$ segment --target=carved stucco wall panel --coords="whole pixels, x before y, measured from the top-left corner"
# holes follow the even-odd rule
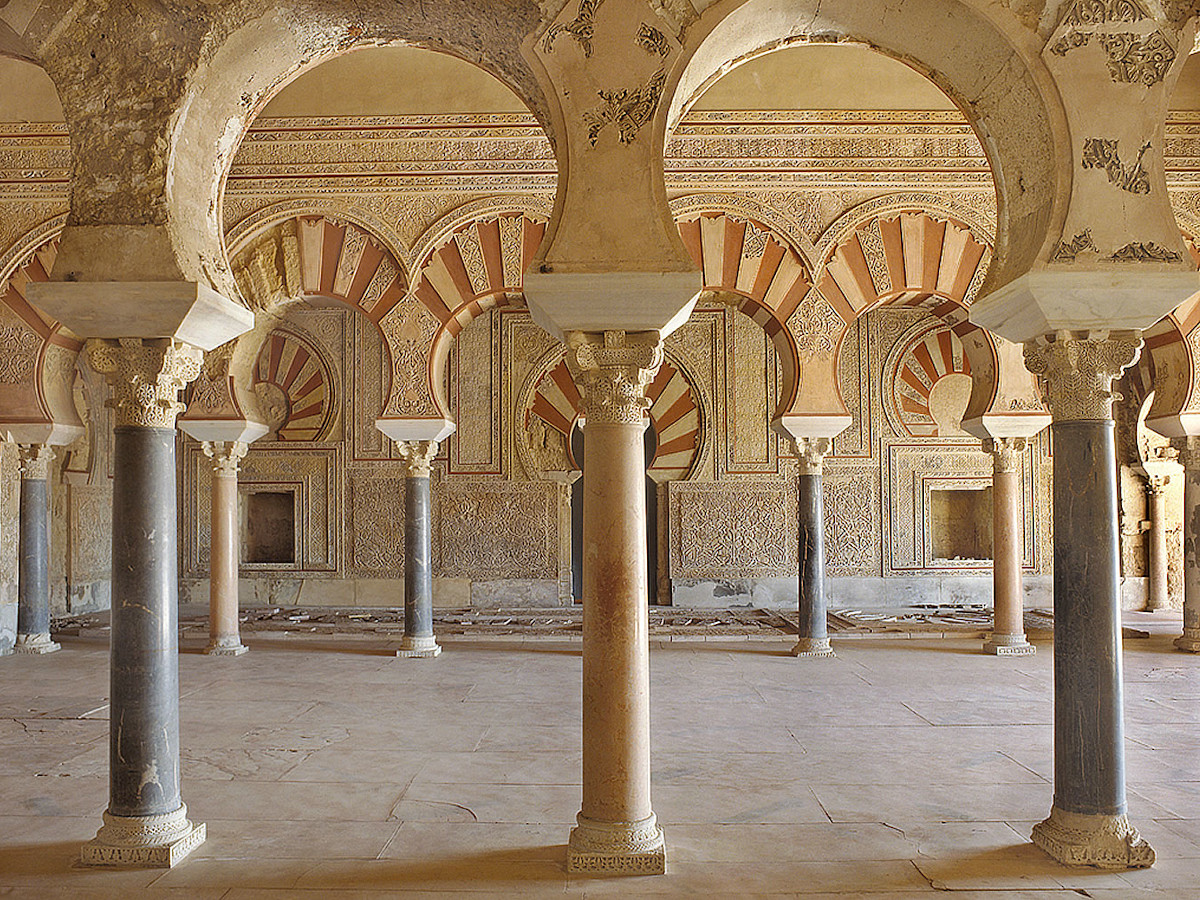
[[[737,479],[720,483],[673,482],[670,487],[669,501],[671,518],[670,569],[672,578],[690,580],[717,580],[751,577],[793,576],[798,572],[797,551],[796,496],[794,482]]]
[[[438,482],[433,488],[434,516],[433,564],[436,575],[477,579],[530,579],[557,580],[559,576],[559,490],[557,485],[539,482],[457,479]]]

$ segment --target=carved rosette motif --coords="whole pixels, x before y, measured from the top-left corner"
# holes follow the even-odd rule
[[[993,472],[997,475],[1020,472],[1022,465],[1022,458],[1029,443],[1027,438],[1017,437],[1008,438],[987,438],[982,441],[982,451],[992,456],[993,462]]]
[[[174,429],[177,416],[185,407],[178,399],[179,391],[198,376],[203,363],[203,352],[197,347],[169,338],[155,339],[122,338],[118,339],[90,339],[86,345],[89,362],[96,371],[103,375],[114,393],[107,405],[115,411],[115,426]]]
[[[822,474],[824,457],[830,453],[832,448],[832,439],[825,437],[809,438],[796,438],[793,442],[794,450],[798,460],[798,475],[814,475],[818,476]]]
[[[635,332],[607,331],[602,334],[575,332],[567,334],[568,366],[583,389],[583,409],[588,423],[641,425],[650,403],[644,392],[663,361],[663,343],[659,331]]]
[[[54,457],[54,448],[46,444],[24,444],[19,446],[20,468],[23,480],[47,480],[49,476],[49,469]]]
[[[213,461],[213,474],[218,477],[237,477],[240,463],[248,451],[248,443],[240,441],[204,441],[201,445],[203,453]]]
[[[1065,332],[1048,336],[1025,343],[1024,354],[1026,366],[1029,371],[1044,378],[1047,384],[1048,404],[1054,421],[1099,420],[1112,419],[1113,402],[1116,396],[1111,389],[1113,380],[1138,359],[1142,345],[1140,332],[1091,333],[1080,336]]]
[[[438,441],[396,441],[396,447],[406,465],[406,478],[430,478],[432,463],[437,454],[439,446]]]

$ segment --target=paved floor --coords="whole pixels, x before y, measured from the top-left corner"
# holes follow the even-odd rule
[[[1149,871],[1115,874],[1059,867],[1027,843],[1030,826],[1048,811],[1051,799],[1051,652],[1045,644],[1034,658],[1000,659],[979,654],[977,640],[847,640],[835,660],[797,660],[785,655],[788,641],[657,645],[652,656],[655,805],[668,840],[668,876],[631,879],[579,879],[564,873],[565,839],[580,802],[579,644],[452,640],[439,660],[396,660],[387,640],[316,635],[255,636],[244,658],[207,658],[190,639],[181,657],[184,797],[194,818],[208,824],[209,842],[172,871],[101,871],[75,867],[78,845],[94,834],[107,798],[107,636],[85,630],[52,656],[0,659],[0,897],[332,898],[542,896],[857,897],[1056,898],[1200,898],[1200,659],[1170,649],[1179,615],[1132,616],[1152,637],[1126,641],[1127,719],[1131,816],[1159,853],[1159,863]]]

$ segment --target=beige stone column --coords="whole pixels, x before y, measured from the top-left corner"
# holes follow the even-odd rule
[[[981,446],[993,459],[993,632],[983,646],[985,652],[996,655],[1032,655],[1036,649],[1027,642],[1024,630],[1023,611],[1022,565],[1024,536],[1021,497],[1021,462],[1028,443],[1025,438],[987,438]]]
[[[583,800],[568,848],[568,870],[639,874],[665,873],[664,839],[651,806],[650,781],[648,599],[646,544],[644,413],[649,404],[644,391],[663,360],[660,332],[607,331],[602,334],[568,332],[568,364],[582,387],[586,452],[583,480]]]
[[[213,461],[211,497],[210,582],[210,639],[204,653],[211,655],[234,656],[245,654],[249,650],[240,642],[239,625],[239,586],[238,473],[240,461],[246,456],[248,445],[241,441],[203,441],[202,451]]]
[[[1177,649],[1200,654],[1200,436],[1190,436],[1178,441],[1176,445],[1180,448],[1179,461],[1184,469],[1183,573],[1184,589],[1183,634],[1174,641]]]
[[[1171,478],[1166,475],[1150,474],[1147,481],[1147,502],[1149,526],[1147,564],[1147,611],[1153,611],[1169,608],[1168,581],[1168,557],[1166,511],[1166,488]]]

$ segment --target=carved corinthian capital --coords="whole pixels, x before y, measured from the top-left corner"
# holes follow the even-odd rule
[[[54,457],[54,449],[48,444],[23,444],[19,446],[20,470],[24,480],[47,480],[49,476],[49,469]]]
[[[821,475],[823,468],[823,459],[832,450],[832,439],[824,437],[803,437],[794,439],[793,443],[798,462],[798,475]]]
[[[1054,421],[1107,420],[1112,418],[1112,407],[1115,396],[1111,389],[1112,381],[1139,358],[1142,343],[1140,331],[1077,334],[1064,331],[1025,343],[1024,352],[1026,367],[1031,373],[1045,377],[1048,389],[1048,402]]]
[[[1028,439],[1023,437],[985,438],[982,442],[982,451],[992,456],[994,474],[1008,474],[1020,471],[1022,458],[1028,445]]]
[[[407,466],[406,476],[410,478],[428,478],[431,474],[432,463],[438,451],[439,441],[396,441],[396,447]]]
[[[601,333],[571,332],[567,334],[568,367],[581,384],[584,412],[588,423],[641,425],[649,402],[644,391],[663,362],[663,344],[659,331],[632,332],[608,331]]]
[[[236,477],[238,473],[240,463],[248,451],[248,443],[241,441],[204,441],[201,445],[203,453],[213,461],[213,470],[215,476]]]
[[[197,347],[169,338],[144,339],[137,338],[89,339],[86,346],[89,362],[96,371],[104,375],[114,394],[106,404],[115,410],[115,425],[151,428],[174,428],[177,415],[185,409],[178,399],[178,391],[198,376],[203,362],[203,352]]]

